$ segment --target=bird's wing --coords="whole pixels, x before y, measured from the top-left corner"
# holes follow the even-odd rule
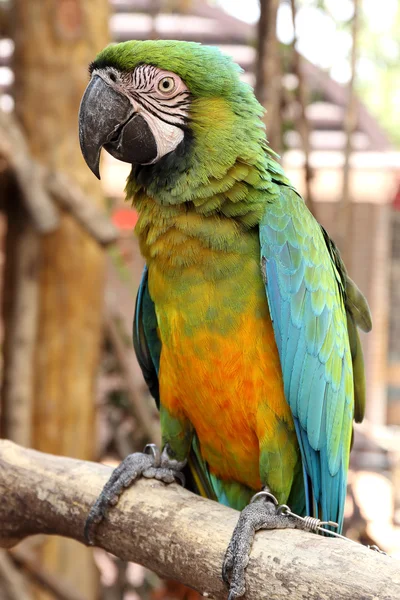
[[[335,246],[308,210],[303,201],[292,188],[281,184],[279,199],[268,204],[260,228],[260,237],[262,268],[273,326],[281,363],[285,394],[293,415],[302,456],[308,513],[323,519],[342,523],[346,490],[346,481],[352,432],[353,417],[362,420],[364,403],[364,373],[361,350],[356,325],[364,325],[364,330],[370,327],[369,312],[365,301],[353,282],[348,278]]]
[[[151,393],[155,400],[158,408],[160,408],[159,385],[158,376],[161,352],[161,342],[158,335],[157,326],[157,318],[154,303],[150,295],[148,287],[148,271],[145,265],[137,294],[133,327],[133,343],[137,359],[142,371],[145,380]]]

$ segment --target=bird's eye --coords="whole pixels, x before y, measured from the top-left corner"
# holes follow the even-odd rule
[[[158,86],[158,90],[163,93],[165,94],[169,94],[170,93],[174,90],[176,86],[173,77],[164,77],[159,81]]]

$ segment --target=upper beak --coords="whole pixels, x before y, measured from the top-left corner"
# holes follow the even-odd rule
[[[100,179],[99,163],[101,150],[103,146],[115,157],[125,162],[144,164],[152,162],[157,156],[157,146],[156,141],[145,119],[137,113],[128,98],[116,91],[99,76],[95,75],[91,80],[84,93],[79,110],[79,135],[81,151],[87,164],[94,174]]]

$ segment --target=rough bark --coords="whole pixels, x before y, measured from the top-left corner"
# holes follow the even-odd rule
[[[104,254],[100,247],[71,216],[62,211],[59,228],[41,239],[40,248],[38,327],[34,357],[34,386],[32,442],[37,449],[91,459],[94,445],[94,383],[100,347],[104,274]],[[84,163],[80,153],[77,129],[77,117],[80,100],[88,80],[87,67],[98,51],[108,43],[108,0],[16,0],[13,4],[14,42],[15,102],[16,114],[27,140],[31,157],[50,172],[63,172],[99,205],[103,202],[99,185]],[[90,551],[69,541],[52,539],[44,544],[41,553],[44,567],[56,574],[61,573],[71,581],[80,581],[82,591],[88,600],[97,596],[97,574]],[[41,598],[50,598],[46,593]]]
[[[123,559],[140,563],[161,575],[176,579],[213,598],[226,598],[226,590],[221,580],[222,557],[238,518],[238,512],[211,501],[203,499],[174,484],[169,486],[153,480],[140,480],[124,493],[117,506],[110,511],[109,517],[98,527],[98,545]],[[345,541],[323,538],[297,530],[258,532],[247,571],[247,600],[262,598],[300,600],[374,600],[394,600],[400,598],[400,570],[398,561]],[[0,546],[9,547],[28,535],[39,533],[57,534],[83,541],[83,526],[90,507],[110,474],[111,468],[102,465],[48,455],[19,447],[7,440],[0,443]]]

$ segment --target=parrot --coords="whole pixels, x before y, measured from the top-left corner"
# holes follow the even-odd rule
[[[125,488],[140,476],[154,477],[168,483],[188,478],[190,490],[242,512],[225,555],[222,573],[232,599],[245,594],[245,570],[255,529],[303,526],[305,517],[342,529],[353,421],[362,422],[365,410],[365,382],[363,356],[358,330],[370,331],[371,319],[367,301],[348,274],[335,245],[286,176],[275,152],[268,146],[262,108],[249,85],[241,79],[241,67],[216,47],[174,40],[127,41],[104,48],[90,65],[90,80],[82,99],[79,114],[79,136],[83,158],[99,179],[101,148],[132,166],[126,185],[126,197],[139,213],[135,230],[146,265],[137,295],[133,332],[135,351],[145,379],[159,409],[162,437],[161,450],[150,444],[143,453],[130,454],[115,470],[89,514],[85,529],[87,543],[94,543],[95,528]],[[289,515],[278,509],[283,505],[290,508]]]

